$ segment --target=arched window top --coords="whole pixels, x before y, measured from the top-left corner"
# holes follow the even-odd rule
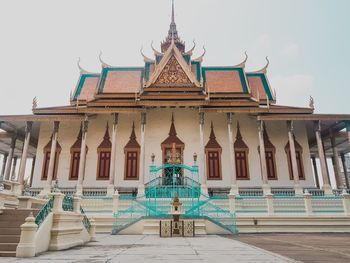
[[[44,148],[44,152],[49,152],[51,151],[52,141],[52,134],[49,141],[45,146]],[[56,152],[60,152],[62,148],[59,143],[60,142],[56,141]]]
[[[303,148],[302,147],[296,139],[294,135],[293,136],[294,138],[295,150],[298,151],[302,152],[303,150]],[[289,139],[287,143],[285,146],[285,152],[289,152],[290,150],[290,146]]]
[[[76,140],[73,145],[72,145],[70,149],[72,153],[73,152],[79,151],[81,150],[82,136],[82,126],[80,126],[80,129]],[[88,149],[87,145],[86,147],[86,151]]]
[[[181,146],[181,148],[184,148],[185,144],[177,137],[177,134],[174,122],[174,115],[172,114],[171,124],[170,129],[168,135],[169,135],[161,144],[162,147],[167,146],[172,147],[172,146],[174,142],[176,146]]]
[[[109,126],[107,121],[106,129],[103,139],[103,140],[100,144],[97,149],[99,151],[103,150],[107,150],[111,149],[112,144],[111,144],[109,132]]]
[[[213,123],[212,121],[211,123],[211,130],[209,140],[205,147],[205,149],[215,149],[220,151],[221,153],[222,148],[218,142],[217,142],[214,130]]]
[[[128,150],[139,149],[140,147],[139,143],[137,141],[135,133],[135,127],[134,123],[133,123],[131,135],[130,135],[128,143],[125,145],[124,150]]]
[[[234,143],[234,149],[237,150],[249,150],[248,146],[247,145],[243,140],[240,130],[240,125],[238,121],[237,124],[237,128],[236,141]]]
[[[276,148],[275,147],[270,140],[269,136],[267,132],[267,130],[265,124],[264,125],[264,129],[263,134],[265,149],[267,150],[271,150],[275,151]]]

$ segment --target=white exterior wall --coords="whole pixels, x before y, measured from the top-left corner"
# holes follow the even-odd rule
[[[151,153],[155,153],[155,164],[159,166],[162,162],[161,143],[167,138],[171,123],[171,114],[174,113],[177,136],[185,143],[184,154],[184,164],[191,166],[193,162],[193,153],[199,153],[200,144],[199,137],[199,118],[197,109],[153,109],[147,111],[145,135],[145,162],[144,167],[146,183],[148,179]],[[233,132],[235,141],[237,121],[240,121],[241,132],[243,139],[249,148],[249,166],[250,180],[238,180],[238,186],[243,187],[261,186],[262,183],[258,150],[258,135],[256,117],[241,114],[234,115]],[[232,178],[231,170],[226,113],[206,113],[204,127],[204,143],[208,143],[210,132],[210,125],[213,120],[215,134],[218,142],[222,148],[222,180],[207,180],[207,187],[230,187]],[[109,124],[109,132],[112,137],[112,120],[111,115],[99,115],[94,119],[90,119],[87,140],[88,149],[84,183],[84,187],[108,186],[108,181],[96,180],[97,166],[97,147],[102,142],[107,120]],[[116,173],[116,185],[122,187],[135,187],[139,186],[139,181],[124,181],[124,147],[128,141],[131,132],[132,122],[135,121],[135,132],[140,145],[140,114],[131,114],[121,113],[119,117],[117,136]],[[270,186],[293,186],[293,181],[289,177],[287,158],[284,148],[288,140],[287,127],[285,122],[266,122],[267,131],[271,141],[276,146],[276,163],[278,180],[269,181]],[[76,139],[80,128],[80,123],[62,122],[60,126],[58,141],[62,148],[58,169],[59,187],[75,187],[76,181],[69,181],[70,155],[70,148]],[[303,163],[306,180],[300,180],[301,186],[313,186],[314,182],[307,139],[306,130],[303,122],[295,122],[295,134],[297,141],[303,146]],[[52,123],[45,123],[41,125],[33,183],[33,187],[42,187],[46,184],[41,179],[43,160],[43,147],[48,143],[52,130]]]

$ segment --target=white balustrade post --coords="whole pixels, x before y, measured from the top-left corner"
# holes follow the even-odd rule
[[[35,218],[34,218],[32,213],[30,213],[30,215],[25,219],[25,223],[21,225],[21,234],[19,243],[16,249],[16,257],[23,257],[21,258],[34,257],[35,255],[35,250],[36,246],[35,241],[36,243],[35,237],[38,226],[35,222]]]
[[[348,194],[345,190],[342,195],[343,206],[344,212],[346,216],[350,216],[350,194]]]
[[[273,197],[273,194],[269,193],[267,194],[265,194],[266,201],[267,205],[267,212],[269,216],[272,215],[274,215]]]
[[[110,169],[109,180],[109,184],[107,188],[107,196],[112,196],[114,193],[115,189],[116,165],[116,144],[117,138],[118,118],[118,113],[113,113],[113,118],[112,135],[112,139],[111,158]]]
[[[96,241],[96,222],[94,218],[90,218],[92,219],[89,219],[90,223],[90,228],[89,233],[90,237],[90,241]]]
[[[82,135],[81,150],[80,155],[79,166],[78,179],[76,189],[76,195],[82,196],[83,194],[83,183],[85,170],[86,158],[86,143],[88,127],[88,121],[87,118],[84,122],[83,120],[82,131]]]
[[[232,212],[232,214],[236,212],[236,195],[231,193],[228,195],[229,201],[229,210],[231,214]]]
[[[118,212],[119,208],[119,197],[120,197],[119,193],[115,193],[114,195],[113,193],[113,214]]]
[[[52,193],[49,195],[54,197],[52,212],[59,213],[59,212],[63,212],[63,206],[62,208],[63,202],[63,200],[65,195],[61,193]]]
[[[306,214],[309,216],[313,214],[312,201],[312,195],[306,191],[303,196],[304,196],[304,200],[305,210]]]
[[[74,196],[73,199],[73,212],[80,214],[81,212],[80,213],[80,209],[82,202],[82,198],[78,196]]]

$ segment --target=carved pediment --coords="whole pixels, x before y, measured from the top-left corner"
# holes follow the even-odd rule
[[[177,85],[181,86],[182,85],[187,86],[192,84],[190,80],[185,72],[177,60],[174,55],[172,55],[167,63],[164,67],[154,84],[156,86]]]

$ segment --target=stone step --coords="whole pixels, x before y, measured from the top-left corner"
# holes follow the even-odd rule
[[[3,209],[3,214],[1,215],[22,215],[27,216],[31,213],[29,212],[33,212],[33,214],[37,214],[39,211],[39,209],[5,209],[4,211]]]
[[[16,252],[14,251],[0,251],[0,257],[16,257]]]
[[[3,215],[0,215],[0,221],[14,221],[12,220],[18,221],[22,221],[20,220],[24,221],[27,216],[28,218],[29,214],[29,213],[25,215],[20,214],[18,215],[11,215],[7,214]]]
[[[21,233],[21,229],[18,227],[13,228],[7,227],[0,227],[0,231],[1,235],[20,235]]]
[[[23,219],[19,221],[15,220],[12,220],[0,221],[0,228],[7,228],[5,227],[14,228],[18,228],[26,221]]]
[[[16,251],[16,250],[18,243],[0,243],[0,251]]]
[[[8,235],[0,234],[0,243],[19,243],[20,237],[20,235]]]

